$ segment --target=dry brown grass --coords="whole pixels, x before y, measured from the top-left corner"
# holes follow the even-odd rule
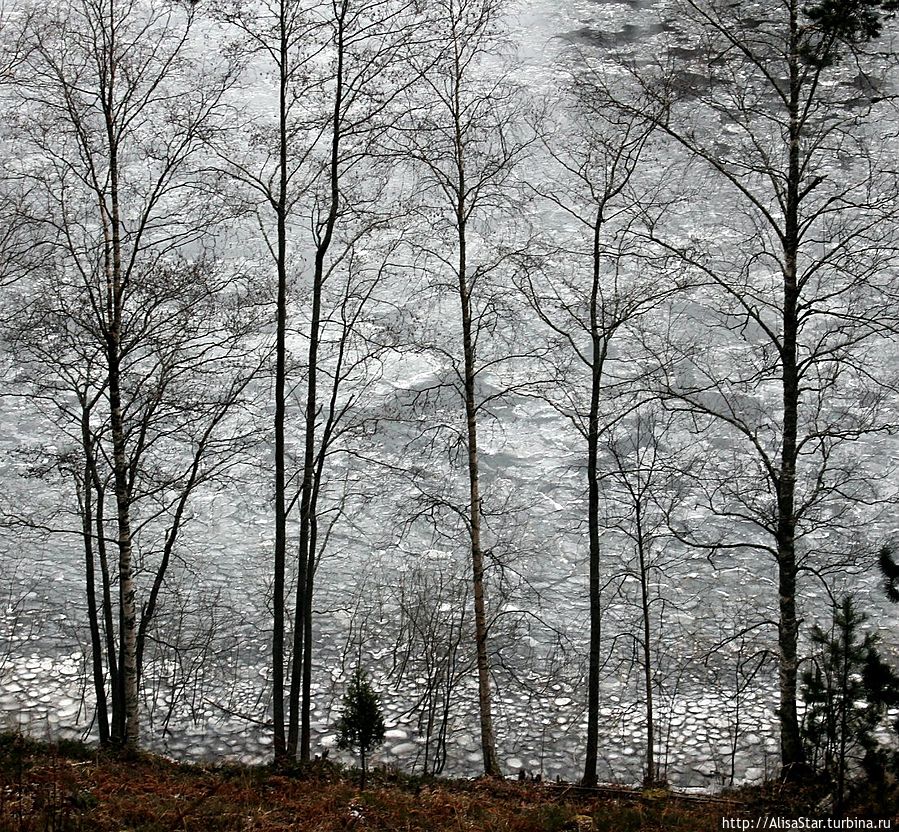
[[[387,772],[376,772],[369,789],[361,793],[354,778],[336,766],[320,763],[291,773],[278,773],[266,767],[180,765],[148,754],[128,758],[98,752],[80,745],[48,746],[13,735],[0,736],[0,830],[14,832],[266,832],[356,830],[443,832],[626,832],[641,830],[697,832],[721,829],[720,818],[753,815],[762,804],[751,805],[752,795],[743,794],[741,799],[689,799],[661,792],[646,794],[623,789],[591,792],[575,788],[523,784],[505,781],[425,781]],[[777,803],[777,795],[764,797],[757,795],[767,811]]]

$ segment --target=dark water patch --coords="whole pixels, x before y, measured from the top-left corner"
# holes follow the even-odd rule
[[[667,23],[662,22],[641,26],[626,23],[621,32],[617,33],[614,37],[620,42],[629,43],[635,43],[656,35],[672,31],[671,25]]]
[[[591,26],[585,26],[560,35],[564,40],[585,42],[600,48],[608,48],[639,43],[661,33],[671,31],[671,26],[664,23],[657,23],[644,26],[625,24],[620,31],[614,32]]]
[[[718,158],[725,159],[732,158],[734,153],[734,148],[730,145],[722,142],[716,141],[713,146],[714,152]]]
[[[667,54],[671,57],[686,60],[693,60],[698,61],[703,58],[707,54],[706,50],[698,48],[677,46],[672,46],[667,49]]]
[[[841,102],[840,106],[847,110],[869,109],[872,104],[872,99],[867,97],[861,96],[863,97],[855,97],[847,99]]]
[[[582,28],[565,33],[560,36],[563,40],[574,42],[584,42],[600,48],[607,48],[613,45],[610,35],[592,27],[582,27]]]
[[[599,6],[610,5],[625,5],[636,10],[643,10],[653,6],[653,0],[591,0],[594,4]]]
[[[884,84],[880,79],[874,78],[864,73],[859,72],[850,80],[845,85],[876,97],[882,96],[884,92]]]
[[[672,87],[675,92],[679,93],[682,99],[694,99],[709,93],[714,87],[728,86],[730,82],[716,77],[684,69],[674,72]]]

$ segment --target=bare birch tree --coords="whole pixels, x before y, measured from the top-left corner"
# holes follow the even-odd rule
[[[548,353],[552,379],[540,396],[570,424],[584,445],[589,576],[589,631],[587,696],[587,730],[583,784],[596,785],[597,769],[602,621],[601,591],[603,583],[601,550],[602,442],[612,427],[640,402],[639,342],[639,321],[678,290],[677,269],[665,274],[635,231],[646,221],[656,222],[665,209],[658,185],[647,183],[641,167],[651,152],[652,127],[640,115],[617,114],[587,69],[582,71],[570,85],[566,107],[560,109],[559,121],[545,142],[557,173],[550,184],[534,184],[541,197],[556,209],[562,231],[554,232],[555,243],[547,247],[544,262],[524,271],[519,283],[547,332],[552,346]]]
[[[463,679],[472,672],[472,663],[464,648],[467,637],[466,615],[470,604],[470,586],[466,576],[456,575],[446,564],[437,563],[414,567],[401,576],[399,586],[399,611],[392,650],[392,661],[389,677],[395,691],[400,692],[413,683],[415,700],[406,712],[414,716],[423,745],[418,753],[424,775],[439,775],[446,765],[451,722]]]
[[[315,24],[308,19],[306,5],[292,0],[255,4],[237,1],[214,5],[214,13],[243,35],[242,51],[250,58],[270,64],[275,70],[277,103],[274,129],[250,119],[249,131],[265,148],[260,158],[239,159],[226,167],[230,174],[249,187],[261,203],[256,211],[276,272],[274,402],[274,542],[273,569],[272,700],[275,760],[282,761],[289,757],[285,725],[285,609],[288,505],[286,439],[288,372],[287,336],[289,273],[288,238],[290,218],[309,184],[305,162],[316,143],[307,136],[304,103],[314,88],[309,79],[309,65],[315,58]],[[235,156],[226,145],[229,161]],[[267,231],[273,222],[274,233]]]
[[[324,4],[282,0],[260,4],[226,2],[219,4],[218,15],[242,32],[252,68],[269,62],[275,66],[277,103],[274,127],[258,116],[250,121],[250,137],[266,137],[265,152],[236,158],[228,151],[226,169],[256,197],[254,212],[277,273],[275,365],[275,515],[273,673],[272,703],[276,759],[310,759],[314,589],[316,568],[328,535],[320,530],[320,519],[329,516],[328,526],[342,513],[322,512],[318,502],[326,492],[330,461],[354,420],[353,406],[361,396],[369,365],[386,345],[378,337],[369,311],[401,231],[385,229],[395,195],[387,195],[385,171],[375,169],[379,140],[397,117],[395,102],[412,78],[406,56],[417,40],[418,6],[405,0],[345,0]],[[298,554],[291,636],[286,619],[288,520],[295,509],[298,513]],[[294,398],[303,426],[294,473],[288,469],[291,458],[286,422]],[[308,344],[304,357],[290,355],[286,342],[294,331]],[[380,246],[380,255],[364,258],[356,250],[365,246],[371,254]],[[307,296],[291,294],[304,283],[308,288]],[[303,265],[291,269],[291,258]]]
[[[60,397],[58,419],[77,430],[79,465],[77,472],[97,699],[102,702],[98,609],[102,609],[113,701],[112,741],[134,749],[140,740],[139,680],[142,648],[193,485],[206,476],[203,461],[242,382],[213,391],[199,382],[230,349],[220,326],[229,316],[222,276],[197,253],[209,235],[213,207],[192,174],[194,158],[214,124],[232,75],[229,66],[204,63],[191,44],[194,15],[191,7],[109,0],[75,0],[54,6],[22,10],[22,59],[15,68],[15,90],[8,113],[22,152],[17,170],[29,197],[20,212],[38,233],[45,265],[28,294],[22,295],[14,341],[33,362],[48,361],[50,378],[31,378]],[[171,512],[159,566],[143,607],[138,599],[139,537],[146,520],[136,510],[141,500],[150,516]],[[189,460],[177,473],[157,469],[174,434]],[[95,596],[94,547],[100,554],[103,604]],[[114,534],[106,532],[107,498],[114,517]],[[116,547],[115,566],[105,552],[108,540]]]
[[[806,5],[795,0],[750,7],[707,0],[686,0],[667,26],[679,38],[664,71],[637,74],[656,107],[648,113],[658,127],[695,159],[694,171],[706,170],[711,211],[695,220],[701,231],[682,227],[679,234],[657,235],[657,241],[683,260],[703,284],[680,323],[694,332],[674,352],[660,389],[674,407],[687,411],[697,431],[721,430],[734,451],[731,471],[709,464],[697,488],[708,512],[730,526],[730,533],[683,523],[681,537],[712,552],[742,550],[768,554],[776,565],[778,586],[779,713],[783,772],[802,772],[804,761],[796,710],[801,588],[798,579],[813,550],[841,549],[855,533],[853,507],[873,499],[871,471],[858,456],[858,442],[886,429],[892,420],[887,412],[893,387],[889,377],[871,369],[896,322],[894,276],[897,263],[895,165],[884,157],[877,111],[886,106],[883,56],[862,47],[879,31],[877,4]]]
[[[481,471],[478,448],[479,426],[497,392],[485,393],[488,375],[500,376],[502,367],[519,349],[490,349],[499,321],[512,322],[496,278],[509,261],[513,242],[500,243],[497,232],[504,217],[512,225],[508,208],[516,198],[515,171],[533,140],[522,129],[523,107],[502,56],[504,47],[499,33],[503,8],[496,0],[439,0],[433,7],[436,59],[430,67],[421,65],[423,84],[410,104],[403,134],[404,152],[420,179],[422,192],[416,209],[431,239],[417,243],[422,261],[439,270],[438,303],[451,296],[458,309],[458,327],[452,347],[437,349],[452,368],[451,382],[464,412],[464,426],[458,437],[466,458],[467,498],[463,513],[471,559],[480,736],[485,774],[499,776],[493,723],[488,639],[489,619],[485,574],[491,547],[485,543],[484,514]]]
[[[658,589],[670,575],[671,568],[677,556],[668,551],[672,540],[666,520],[680,497],[676,483],[677,472],[666,459],[665,441],[668,428],[664,414],[654,410],[652,404],[645,404],[619,423],[605,438],[604,449],[609,461],[607,475],[604,479],[606,515],[602,524],[609,530],[621,536],[630,552],[622,551],[619,557],[626,565],[621,575],[627,580],[618,593],[625,594],[629,583],[637,583],[638,624],[633,635],[637,663],[640,667],[646,730],[644,761],[644,784],[650,788],[665,780],[664,773],[660,768],[657,748],[660,744],[658,691],[661,687],[659,660],[664,651],[663,644],[672,639],[673,633],[665,629],[666,608],[673,605],[673,600]]]

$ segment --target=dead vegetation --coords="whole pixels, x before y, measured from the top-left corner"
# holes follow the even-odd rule
[[[599,790],[494,780],[444,780],[415,778],[391,771],[373,771],[369,789],[360,793],[355,774],[329,762],[317,762],[295,770],[277,771],[270,767],[185,765],[150,755],[112,755],[78,743],[42,744],[14,734],[0,735],[0,831],[13,832],[264,832],[355,830],[451,832],[589,832],[653,830],[696,832],[721,829],[721,817],[752,817],[758,811],[813,815],[813,796],[790,805],[782,793],[768,789],[706,799],[654,790],[647,792],[607,787]]]

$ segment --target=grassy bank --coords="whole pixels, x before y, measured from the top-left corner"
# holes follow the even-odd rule
[[[277,772],[268,767],[186,765],[149,755],[122,757],[70,742],[51,746],[8,733],[0,736],[0,830],[14,832],[233,832],[285,832],[289,830],[420,830],[430,832],[481,830],[492,832],[573,832],[649,830],[696,832],[721,829],[720,818],[753,818],[759,815],[821,817],[818,793],[787,793],[775,787],[756,788],[717,798],[685,797],[662,791],[643,793],[625,789],[585,790],[573,787],[500,781],[426,780],[389,772],[375,772],[366,791],[360,793],[354,773],[326,762],[289,772]]]

